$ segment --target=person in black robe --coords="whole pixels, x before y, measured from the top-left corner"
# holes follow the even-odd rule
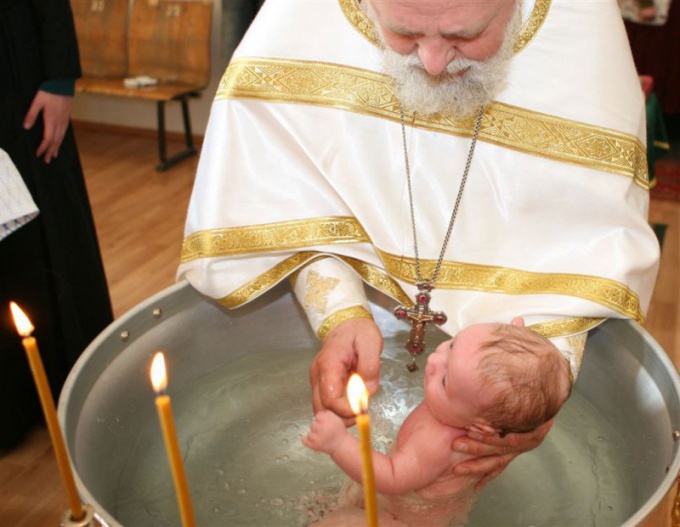
[[[0,0],[0,148],[6,151],[23,179],[40,212],[37,217],[0,241],[0,449],[9,449],[20,443],[32,426],[41,416],[37,396],[24,351],[10,313],[9,302],[14,300],[32,321],[50,383],[56,399],[68,373],[84,349],[113,319],[111,304],[86,188],[75,140],[70,124],[70,105],[76,78],[81,75],[77,41],[69,0]]]

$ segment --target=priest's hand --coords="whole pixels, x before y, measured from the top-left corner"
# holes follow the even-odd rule
[[[376,393],[379,386],[380,355],[383,347],[383,337],[378,327],[372,319],[358,318],[348,320],[335,327],[328,335],[321,349],[313,360],[310,370],[310,379],[313,395],[313,406],[315,414],[324,409],[330,410],[342,417],[347,427],[355,422],[355,417],[350,407],[346,394],[347,381],[352,373],[358,373],[364,381],[370,394]]]
[[[43,137],[36,153],[37,157],[44,157],[45,163],[49,164],[52,159],[57,157],[61,145],[69,125],[72,97],[55,94],[39,90],[33,100],[28,112],[25,116],[23,126],[27,130],[33,127],[41,113],[43,121]]]
[[[498,435],[483,435],[471,432],[454,440],[451,447],[455,451],[471,455],[473,458],[456,465],[453,470],[454,475],[459,476],[477,475],[482,477],[475,486],[475,490],[479,491],[490,481],[499,475],[515,457],[522,453],[532,450],[541,444],[549,431],[554,421],[554,419],[542,425],[532,432],[526,433],[511,433],[501,439]]]

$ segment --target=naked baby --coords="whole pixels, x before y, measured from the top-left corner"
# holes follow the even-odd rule
[[[509,324],[484,323],[470,326],[451,339],[440,344],[428,359],[424,377],[425,398],[405,419],[388,454],[373,452],[373,463],[381,513],[381,525],[444,527],[463,524],[476,494],[474,487],[480,477],[453,476],[453,467],[467,456],[451,450],[451,443],[457,437],[471,431],[486,435],[529,432],[553,418],[571,393],[570,366],[551,342],[525,327],[522,319],[518,317]],[[358,442],[346,429],[341,418],[329,411],[318,412],[303,443],[311,449],[330,454],[335,463],[356,482],[361,483],[361,457]],[[358,527],[363,521],[355,508],[335,511],[317,524],[324,527],[350,525]],[[360,498],[354,505],[361,507]]]

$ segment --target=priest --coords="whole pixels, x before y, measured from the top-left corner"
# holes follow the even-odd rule
[[[315,409],[328,408],[351,421],[343,388],[349,373],[359,371],[372,391],[377,390],[382,339],[364,292],[370,286],[395,299],[395,314],[414,325],[406,347],[416,369],[415,357],[427,348],[427,327],[435,324],[451,335],[476,322],[508,322],[516,315],[555,344],[569,362],[575,380],[589,331],[611,316],[643,322],[656,277],[660,247],[647,221],[649,183],[646,164],[644,102],[617,3],[562,0],[317,0],[267,0],[237,49],[219,86],[212,109],[189,210],[178,276],[231,309],[246,303],[288,278],[322,344],[310,371]],[[496,475],[516,455],[539,444],[549,426],[536,433],[479,441],[473,436],[456,441],[453,448],[481,456],[455,469]]]

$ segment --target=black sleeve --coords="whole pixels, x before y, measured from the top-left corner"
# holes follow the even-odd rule
[[[44,74],[44,79],[52,79],[77,78],[81,76],[78,44],[69,0],[30,0],[40,35]]]

